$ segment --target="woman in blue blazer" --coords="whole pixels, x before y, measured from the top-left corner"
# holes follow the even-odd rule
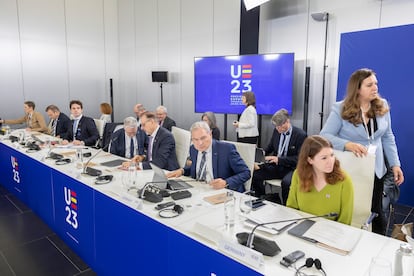
[[[385,234],[386,229],[386,225],[381,206],[382,202],[383,186],[383,179],[386,172],[385,158],[387,159],[394,174],[395,183],[398,185],[403,184],[404,178],[399,159],[395,138],[391,126],[391,119],[388,105],[385,99],[382,99],[378,93],[377,79],[375,73],[369,69],[359,69],[352,74],[348,82],[347,93],[344,100],[334,104],[330,114],[320,134],[324,136],[331,141],[335,149],[351,151],[357,156],[365,156],[368,152],[376,155],[375,177],[371,211],[379,214],[372,223],[372,229],[374,233]]]

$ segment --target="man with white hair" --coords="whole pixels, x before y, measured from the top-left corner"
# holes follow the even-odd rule
[[[167,116],[167,109],[166,107],[161,105],[156,108],[156,115],[159,122],[159,125],[167,129],[167,130],[171,131],[172,127],[175,126],[176,126],[176,124],[174,120]]]
[[[212,139],[212,135],[208,124],[203,121],[193,123],[191,127],[191,137],[193,144],[190,148],[191,166],[178,169],[166,175],[169,177],[179,177],[183,175],[190,176],[195,179],[202,181],[206,181],[212,188],[217,189],[227,188],[244,193],[244,184],[251,176],[249,169],[237,151],[234,145],[229,143]]]
[[[123,128],[118,130],[112,134],[111,139],[110,152],[116,155],[127,158],[132,158],[135,156],[142,156],[141,160],[144,159],[145,149],[144,145],[145,145],[148,138],[144,131],[138,128],[138,124],[137,120],[133,117],[128,117],[124,119]]]

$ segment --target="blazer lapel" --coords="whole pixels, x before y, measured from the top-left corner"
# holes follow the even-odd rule
[[[214,139],[212,142],[212,160],[213,174],[213,178],[216,178],[216,175],[218,175],[218,152],[217,145]]]

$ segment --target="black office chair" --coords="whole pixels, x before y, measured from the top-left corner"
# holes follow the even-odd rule
[[[111,140],[112,133],[113,133],[115,129],[118,125],[122,125],[124,123],[117,122],[113,122],[115,123],[106,123],[105,125],[104,132],[102,138],[102,148],[106,151],[108,151],[108,147]]]

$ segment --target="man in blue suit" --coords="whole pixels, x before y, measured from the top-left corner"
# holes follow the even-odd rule
[[[159,126],[158,121],[155,114],[151,112],[144,112],[141,117],[141,126],[148,136],[148,143],[146,156],[143,157],[146,158],[142,161],[142,156],[138,155],[132,159],[136,162],[142,162],[143,169],[151,169],[150,163],[153,163],[157,166],[163,169],[168,170],[175,170],[179,167],[176,155],[175,142],[173,135],[168,130],[164,128]]]
[[[61,143],[68,144],[71,140],[74,145],[81,145],[92,146],[96,144],[96,142],[99,138],[99,134],[97,128],[93,119],[89,117],[83,116],[82,111],[83,113],[83,106],[81,101],[77,100],[72,100],[70,103],[70,107],[71,113],[73,117],[72,124],[69,130],[69,134],[66,140]]]
[[[212,139],[212,135],[209,127],[206,122],[202,121],[194,123],[191,127],[191,137],[193,144],[190,148],[191,166],[176,170],[167,175],[169,177],[179,177],[182,175],[190,176],[198,180],[207,182],[215,189],[227,188],[241,192],[245,191],[244,184],[251,176],[250,171],[233,144],[228,143]]]
[[[138,121],[133,117],[128,117],[124,119],[123,128],[118,130],[112,134],[110,145],[110,152],[116,155],[127,158],[132,158],[135,156],[139,155],[143,157],[145,153],[145,145],[147,140],[147,136],[144,131],[138,128]]]

